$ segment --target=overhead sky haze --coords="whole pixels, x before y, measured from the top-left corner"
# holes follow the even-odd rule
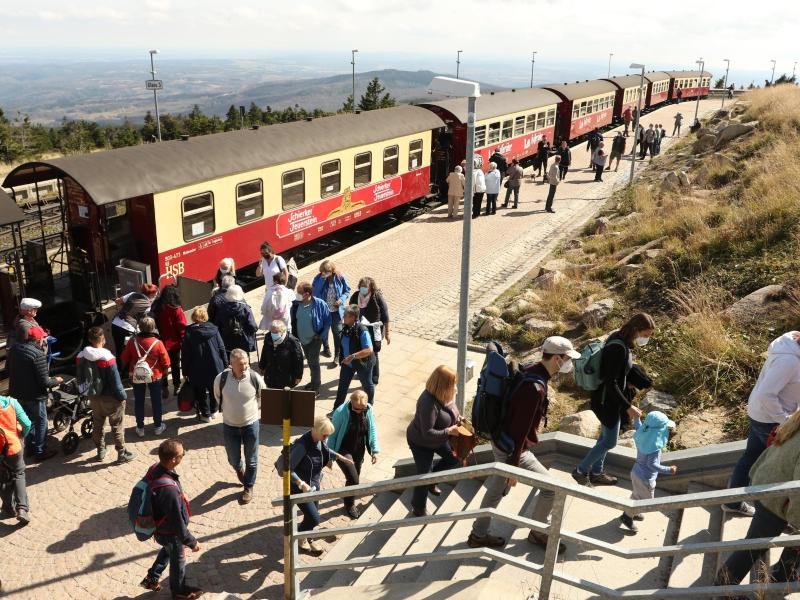
[[[623,73],[631,61],[665,68],[694,68],[695,59],[702,57],[719,73],[728,57],[737,68],[770,71],[772,58],[778,62],[777,73],[790,72],[798,57],[797,34],[800,29],[800,12],[787,0],[750,5],[746,11],[730,0],[673,0],[655,3],[611,0],[598,4],[580,0],[506,0],[502,2],[407,0],[296,0],[292,2],[272,2],[261,0],[236,0],[226,3],[208,0],[38,0],[28,3],[0,0],[0,48],[21,50],[69,47],[82,49],[155,48],[169,50],[174,57],[182,52],[222,58],[243,58],[254,52],[266,57],[270,51],[348,54],[354,47],[365,53],[455,54],[455,49],[462,49],[465,69],[470,59],[511,57],[518,62],[537,50],[537,62],[604,61],[614,52],[612,72]],[[413,70],[415,65],[390,65]]]

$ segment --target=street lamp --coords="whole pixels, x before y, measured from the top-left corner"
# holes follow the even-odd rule
[[[450,96],[467,97],[468,108],[466,152],[466,167],[462,243],[458,340],[457,363],[457,397],[456,402],[460,413],[463,413],[465,402],[466,378],[466,353],[468,318],[470,261],[472,209],[473,191],[475,110],[476,100],[480,95],[480,83],[444,77],[435,77],[429,87],[429,91]]]
[[[772,86],[774,81],[774,77],[776,65],[776,60],[774,59],[771,60],[772,64],[772,73],[770,82],[770,86]]]
[[[159,112],[158,106],[157,95],[157,90],[155,85],[153,85],[153,89],[155,110],[155,117],[157,128],[157,137],[159,142],[162,141]],[[160,52],[156,49],[149,50],[151,66],[151,80],[155,82],[155,76],[156,72],[154,66],[154,55]]]
[[[797,61],[795,61],[793,65],[792,78],[794,81],[796,70]]]
[[[532,56],[531,79],[530,85],[531,89],[533,87],[534,77],[535,57],[537,51],[533,51]]]
[[[705,59],[701,58],[695,62],[700,66],[700,74],[698,80],[698,86],[702,88],[702,82],[704,75],[704,60]],[[700,97],[701,95],[698,88],[698,91],[696,101],[696,109],[694,121],[695,125],[698,121],[699,107]]]
[[[641,71],[640,85],[637,92],[638,95],[636,116],[634,126],[634,130],[637,140],[638,138],[639,124],[641,111],[642,97],[642,91],[645,69],[645,65],[637,63],[631,63],[629,69],[640,69]],[[630,172],[629,185],[632,184],[634,174],[636,157],[636,143],[634,142],[631,155],[631,167]]]
[[[456,79],[460,78],[459,77],[460,67],[460,54],[464,51],[462,50],[457,50],[457,62]]]
[[[607,77],[610,78],[611,70],[611,61],[614,54],[612,53],[609,54],[608,68],[608,72]]]
[[[355,55],[358,51],[356,48],[351,50],[352,80],[352,111],[355,112]]]
[[[722,103],[721,108],[724,107],[725,99],[726,94],[727,96],[727,80],[729,72],[730,63],[730,59],[723,59],[726,64],[726,70],[724,79],[722,99]]]

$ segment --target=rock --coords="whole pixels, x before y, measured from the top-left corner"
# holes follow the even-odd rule
[[[710,150],[714,149],[717,143],[717,136],[710,134],[701,137],[694,143],[693,150],[694,154],[701,154]]]
[[[532,312],[535,308],[533,304],[524,298],[518,298],[511,303],[503,314],[504,317],[514,317]]]
[[[566,276],[560,271],[552,271],[539,276],[533,281],[534,287],[542,289],[552,289],[566,280]]]
[[[559,325],[555,322],[532,317],[524,321],[525,328],[535,333],[545,336],[550,335]]]
[[[705,135],[711,135],[714,133],[708,128],[706,127],[702,127],[696,131],[696,135],[698,139]]]
[[[595,234],[603,234],[607,231],[610,221],[607,217],[597,217],[595,220],[593,230]]]
[[[600,426],[599,420],[591,410],[585,410],[574,414],[568,415],[562,418],[559,427],[559,431],[589,438],[597,438],[599,434]]]
[[[623,222],[629,222],[634,220],[640,217],[641,213],[634,211],[622,217],[621,217],[620,221]]]
[[[581,316],[581,321],[588,326],[594,326],[602,324],[612,312],[616,303],[612,298],[607,298],[591,304],[584,310]]]
[[[662,255],[665,251],[662,249],[650,249],[648,250],[647,250],[643,253],[646,258],[651,260],[656,258]]]
[[[640,403],[640,407],[643,412],[649,412],[657,410],[669,415],[677,406],[677,399],[672,395],[658,390],[650,389],[645,395]]]
[[[723,120],[716,124],[716,125],[711,133],[715,135],[719,133],[726,127],[731,123],[727,120]]]
[[[633,436],[635,432],[634,430],[628,430],[622,433],[621,433],[618,439],[617,445],[630,448],[635,448]]]
[[[691,187],[691,183],[687,173],[683,170],[678,173],[679,184],[681,188],[687,189]]]
[[[501,311],[497,306],[491,305],[490,306],[484,307],[481,312],[486,316],[495,317],[500,317]]]
[[[673,171],[665,174],[662,180],[661,185],[661,190],[677,190],[680,186],[680,180],[678,174]]]
[[[732,140],[752,132],[756,128],[752,126],[739,123],[731,123],[717,134],[715,142],[715,147],[718,149],[722,147],[727,143]]]
[[[785,298],[785,290],[783,286],[775,284],[763,287],[742,298],[723,311],[723,314],[736,324],[742,324],[754,321],[758,321],[775,310],[775,305],[781,303]]]
[[[567,269],[568,263],[565,259],[553,259],[548,261],[541,265],[541,274],[556,272],[561,272]]]
[[[583,247],[583,243],[580,239],[576,238],[572,238],[574,239],[569,240],[566,245],[566,248],[571,249],[579,249]]]
[[[478,330],[477,337],[487,339],[493,338],[501,336],[507,332],[510,326],[502,319],[498,317],[487,317],[483,322]]]
[[[619,273],[623,275],[634,274],[643,268],[643,265],[639,264],[626,264],[618,266]]]
[[[541,302],[541,298],[532,290],[527,290],[522,293],[522,298],[531,303]]]
[[[709,409],[692,412],[681,420],[677,426],[675,435],[672,441],[679,448],[689,448],[705,446],[720,443],[726,441],[723,427],[728,418],[724,410],[718,406]]]

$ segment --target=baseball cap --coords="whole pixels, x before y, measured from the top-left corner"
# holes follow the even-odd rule
[[[20,310],[32,310],[41,308],[42,302],[34,298],[23,298],[20,302]]]
[[[544,340],[541,348],[543,353],[550,354],[555,354],[559,355],[563,354],[575,359],[581,356],[574,348],[570,340],[561,336],[551,336]]]

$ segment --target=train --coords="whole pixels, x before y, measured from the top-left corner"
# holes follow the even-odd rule
[[[153,282],[165,276],[207,283],[214,277],[220,257],[232,257],[239,267],[257,262],[260,242],[268,241],[278,253],[284,253],[374,216],[439,192],[448,172],[466,156],[466,100],[454,98],[364,112],[357,112],[217,134],[20,164],[6,175],[2,185],[18,203],[17,189],[29,198],[40,198],[39,186],[57,190],[65,227],[66,285],[51,281],[45,258],[42,269],[19,267],[15,293],[39,296],[47,303],[64,302],[97,308],[119,293],[119,264],[145,265]],[[486,163],[495,149],[526,164],[536,153],[539,140],[577,142],[592,130],[619,122],[625,109],[637,105],[640,92],[644,111],[678,99],[688,100],[709,95],[710,72],[676,71],[614,77],[526,89],[490,92],[477,99],[474,153]],[[7,305],[14,298],[0,298]]]

